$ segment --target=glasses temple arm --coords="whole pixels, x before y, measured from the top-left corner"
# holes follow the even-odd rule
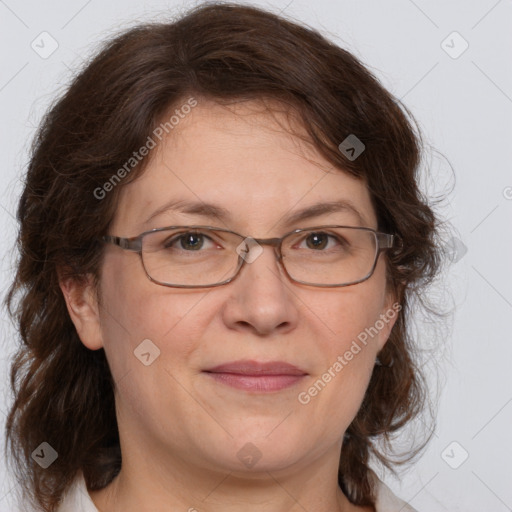
[[[142,249],[142,241],[140,237],[134,238],[124,238],[110,235],[106,235],[102,237],[102,241],[116,245],[124,249],[136,252],[140,252]]]
[[[394,239],[396,238],[395,235],[382,233],[376,233],[377,237],[378,247],[380,249],[385,249],[392,248],[393,246]]]

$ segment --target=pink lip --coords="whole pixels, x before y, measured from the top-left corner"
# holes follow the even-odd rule
[[[204,371],[216,380],[232,387],[239,389],[250,391],[266,392],[277,391],[292,386],[303,378],[307,373],[299,368],[288,363],[280,361],[264,363],[254,361],[245,360],[222,364]]]
[[[306,375],[306,372],[295,366],[285,362],[280,361],[270,362],[260,362],[249,360],[241,360],[223,364],[204,370],[213,373],[229,373],[245,375]]]

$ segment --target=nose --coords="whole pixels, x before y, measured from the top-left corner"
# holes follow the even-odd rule
[[[277,332],[283,334],[292,330],[297,326],[299,315],[296,297],[291,289],[293,285],[286,275],[277,260],[275,249],[272,247],[260,245],[262,251],[255,259],[245,256],[245,262],[238,275],[232,282],[227,285],[230,294],[224,305],[223,314],[224,322],[229,328],[245,332],[251,332],[260,336],[267,335]]]

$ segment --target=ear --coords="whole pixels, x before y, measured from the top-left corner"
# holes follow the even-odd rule
[[[389,337],[392,329],[399,315],[402,308],[401,304],[398,302],[394,293],[388,292],[386,295],[386,301],[378,319],[375,326],[379,328],[379,332],[377,342],[377,353],[383,348]]]
[[[88,348],[92,350],[97,350],[103,347],[103,342],[100,325],[99,305],[93,283],[92,276],[88,274],[85,283],[71,277],[61,280],[59,276],[59,285],[64,296],[68,311],[72,321],[83,344]]]

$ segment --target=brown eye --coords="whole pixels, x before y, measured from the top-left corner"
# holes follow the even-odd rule
[[[326,248],[333,248],[333,244],[338,245],[346,245],[346,242],[338,237],[327,233],[321,232],[315,232],[307,235],[304,239],[306,243],[308,249],[318,250],[322,250]],[[330,240],[332,240],[331,244],[329,245]]]
[[[203,248],[207,240],[211,239],[209,237],[201,233],[188,232],[170,238],[163,242],[163,248],[170,248],[179,250],[192,251],[197,251]]]

